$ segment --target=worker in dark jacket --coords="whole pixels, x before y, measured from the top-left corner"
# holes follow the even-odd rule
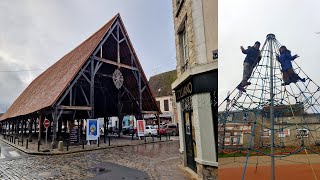
[[[261,57],[259,47],[260,49],[260,42],[256,41],[253,47],[250,47],[249,45],[248,49],[244,49],[242,45],[241,48],[240,46],[242,53],[246,54],[246,57],[243,64],[243,78],[241,82],[237,87],[240,90],[244,92],[246,92],[247,91],[243,88],[251,84],[248,80],[250,77],[252,73],[253,69],[257,64],[260,61]]]
[[[299,57],[297,54],[293,56],[291,55],[291,51],[286,48],[286,46],[282,46],[279,48],[280,56],[278,54],[276,57],[279,62],[280,62],[281,66],[281,70],[283,74],[283,79],[284,83],[281,85],[288,85],[292,82],[295,83],[299,80],[301,80],[303,82],[305,82],[305,78],[302,78],[298,76],[299,75],[295,73],[292,66],[292,61]]]

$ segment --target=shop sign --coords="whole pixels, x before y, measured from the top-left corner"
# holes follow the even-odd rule
[[[146,135],[145,134],[144,132],[145,130],[145,120],[137,120],[137,126],[138,124],[137,129],[137,133],[139,137],[142,136]]]
[[[70,132],[70,141],[73,145],[74,144],[78,143],[78,138],[79,132],[78,134],[79,130],[78,132],[78,126],[73,126]]]
[[[87,122],[86,132],[86,136],[87,140],[98,140],[98,138],[100,135],[99,124],[97,119],[88,119]]]
[[[176,99],[176,101],[179,101],[184,98],[193,94],[193,85],[191,81],[189,82],[188,82],[184,85],[175,91]]]

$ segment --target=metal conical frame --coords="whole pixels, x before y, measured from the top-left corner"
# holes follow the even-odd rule
[[[273,34],[268,34],[267,37],[268,43],[269,41],[270,53],[270,116],[271,128],[270,126],[271,132],[271,179],[274,180],[275,178],[275,170],[274,149],[274,114],[274,110],[273,85],[273,47],[272,42],[273,44],[273,40],[275,40],[275,35]]]

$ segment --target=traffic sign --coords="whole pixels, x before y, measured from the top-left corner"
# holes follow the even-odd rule
[[[46,120],[45,118],[44,123],[45,128],[48,128],[50,126],[50,122],[47,118]]]

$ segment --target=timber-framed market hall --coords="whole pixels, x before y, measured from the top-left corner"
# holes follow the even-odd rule
[[[63,140],[62,131],[66,124],[72,122],[77,121],[81,133],[85,119],[104,118],[105,123],[107,118],[117,116],[121,121],[124,115],[135,115],[137,119],[143,118],[143,114],[160,114],[153,95],[148,85],[147,79],[132,45],[119,14],[118,14],[94,34],[46,70],[33,81],[14,102],[0,119],[1,133],[4,134],[22,137],[28,137],[30,142],[33,137],[39,141],[44,137],[44,129],[43,122],[46,118],[51,122],[48,131],[49,138],[52,148],[55,148],[58,140]],[[120,130],[123,123],[119,123]],[[106,133],[106,126],[104,126],[104,133]],[[84,137],[78,136],[79,140]]]

